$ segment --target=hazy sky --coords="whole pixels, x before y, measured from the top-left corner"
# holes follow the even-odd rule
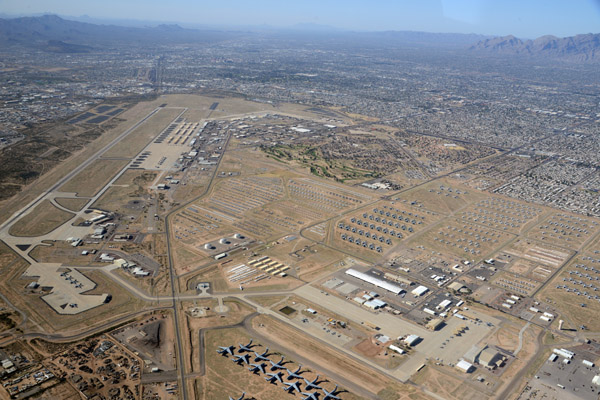
[[[0,0],[0,14],[25,14],[54,13],[65,16],[80,16],[85,15],[96,18],[127,19],[174,22],[184,24],[241,26],[266,25],[281,27],[304,23],[322,24],[349,30],[413,30],[435,32],[456,32],[500,35],[513,34],[520,37],[532,38],[547,34],[559,36],[568,36],[580,33],[600,33],[600,0],[213,0],[209,1],[201,0]]]

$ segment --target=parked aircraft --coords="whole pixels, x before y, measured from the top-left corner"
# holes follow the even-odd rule
[[[284,357],[282,356],[280,361],[278,362],[274,362],[270,360],[269,361],[271,365],[271,370],[274,371],[278,369],[287,369],[281,364],[284,360]]]
[[[288,391],[286,392],[291,393],[295,391],[299,393],[301,393],[298,380],[292,383],[287,382],[283,382],[283,383],[286,387],[283,388],[283,390]]]
[[[290,380],[295,378],[298,379],[302,379],[302,378],[299,373],[300,373],[302,366],[300,364],[296,371],[293,372],[288,369],[286,369],[288,375],[287,379]]]
[[[250,342],[246,345],[239,344],[239,352],[247,352],[249,353],[253,351],[252,349],[253,345],[252,346],[253,341],[254,340],[250,339]]]
[[[231,355],[235,354],[233,353],[235,349],[235,347],[234,346],[230,346],[226,347],[219,346],[219,349],[216,351],[220,354],[224,356]]]
[[[240,365],[243,363],[248,364],[250,363],[250,358],[248,354],[243,354],[245,355],[234,355],[232,359],[232,361]]]
[[[256,362],[261,361],[271,361],[266,357],[269,355],[268,350],[270,349],[266,348],[266,350],[261,354],[259,354],[255,351],[254,350],[255,357],[254,361]]]
[[[306,387],[304,388],[307,390],[316,389],[318,390],[323,388],[319,386],[318,387],[318,383],[319,375],[317,375],[315,379],[313,381],[309,381],[305,378],[303,378],[306,383]]]
[[[336,396],[338,387],[336,384],[335,387],[331,392],[329,392],[325,389],[321,389],[325,395],[323,399],[321,400],[330,400],[328,399],[335,400],[341,400],[340,398]]]
[[[318,400],[318,396],[317,398],[318,392],[313,392],[309,393],[303,392],[300,394],[307,397],[302,398],[302,400]]]
[[[280,381],[278,382],[283,383],[282,376],[283,375],[282,372],[278,371],[277,373],[266,373],[267,377],[265,377],[265,380],[271,383],[275,383],[275,381]]]
[[[265,363],[260,363],[262,364],[250,364],[251,368],[247,368],[252,372],[256,374],[257,374],[260,372],[265,373],[265,369],[266,365]]]

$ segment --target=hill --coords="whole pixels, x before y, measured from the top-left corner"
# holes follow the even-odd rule
[[[470,47],[470,50],[485,53],[511,55],[519,55],[533,57],[552,58],[580,62],[596,62],[600,61],[600,34],[584,34],[575,36],[562,38],[548,35],[540,37],[534,40],[528,40],[524,41],[513,36],[497,37],[480,41],[476,44]]]
[[[182,43],[191,42],[211,42],[223,40],[234,37],[240,33],[209,30],[184,29],[176,25],[162,25],[155,27],[128,27],[112,25],[102,25],[66,20],[54,15],[46,15],[39,17],[26,17],[10,19],[0,19],[0,45],[8,46],[13,45],[39,48],[46,51],[75,52],[86,52],[92,49],[100,50],[104,47],[126,44],[131,45]]]

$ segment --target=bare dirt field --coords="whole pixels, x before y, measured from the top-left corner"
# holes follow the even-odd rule
[[[121,213],[130,213],[134,211],[125,207],[129,202],[136,200],[142,200],[148,186],[152,183],[156,176],[155,172],[128,169],[115,181],[114,185],[108,188],[91,207]]]
[[[74,216],[74,214],[58,209],[48,200],[45,200],[39,204],[29,213],[20,219],[10,228],[9,232],[11,235],[25,237],[35,237],[44,235],[52,231],[66,222]]]
[[[451,400],[470,400],[487,399],[491,397],[484,394],[471,384],[465,384],[465,379],[460,379],[450,375],[430,366],[425,368],[420,372],[413,376],[413,381],[444,399]]]
[[[116,331],[112,332],[111,335],[131,351],[138,352],[145,362],[144,368],[147,373],[153,368],[156,367],[163,371],[167,371],[175,369],[174,342],[173,334],[174,334],[172,317],[166,314],[150,316],[143,320],[138,321],[120,328]]]
[[[81,197],[89,197],[93,196],[102,188],[121,170],[127,165],[128,160],[108,160],[98,159],[84,169],[59,188],[60,191],[72,193],[74,192]]]
[[[60,205],[72,211],[79,211],[87,204],[88,200],[89,199],[71,198],[55,198],[55,201]]]

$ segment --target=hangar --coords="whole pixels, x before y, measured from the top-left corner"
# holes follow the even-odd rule
[[[348,275],[372,284],[378,287],[386,290],[396,294],[400,294],[405,291],[398,286],[383,280],[361,272],[353,269],[348,269],[345,273]]]

